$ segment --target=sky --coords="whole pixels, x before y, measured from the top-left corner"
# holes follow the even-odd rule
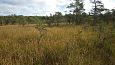
[[[6,15],[15,14],[20,15],[31,16],[36,15],[41,16],[50,15],[50,13],[54,13],[53,14],[58,11],[63,13],[63,14],[68,12],[64,12],[68,10],[66,7],[71,3],[71,0],[0,0],[0,15]],[[105,8],[111,9],[115,8],[115,0],[102,0],[103,4],[104,2]],[[84,0],[84,5],[85,5],[84,7],[86,12],[89,12],[92,7],[92,3],[91,5],[90,0]]]

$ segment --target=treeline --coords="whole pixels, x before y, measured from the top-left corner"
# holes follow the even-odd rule
[[[90,13],[86,13],[84,12],[77,16],[74,14],[69,13],[71,14],[65,14],[64,16],[60,13],[62,12],[56,12],[55,14],[45,18],[47,23],[49,26],[53,25],[57,25],[58,26],[60,24],[73,24],[77,25],[82,24],[92,24],[90,25],[97,24],[104,23],[108,24],[111,23],[115,24],[115,9],[109,10],[108,9],[106,10],[105,11],[103,14],[96,15],[96,22],[94,22],[95,18],[94,20],[94,15],[93,14],[89,12]]]
[[[56,23],[57,26],[60,22],[65,22],[69,24],[76,24],[77,25],[87,23],[93,25],[95,25],[99,23],[108,23],[106,24],[111,23],[113,23],[114,25],[115,21],[115,9],[110,10],[104,7],[104,3],[100,0],[92,0],[94,1],[91,0],[91,2],[93,5],[91,11],[88,13],[86,13],[84,8],[84,4],[83,0],[74,0],[74,2],[70,3],[70,6],[69,4],[67,8],[71,11],[70,12],[69,14],[64,14],[66,15],[62,16],[61,12],[57,12],[52,16],[50,16],[48,20],[49,20],[51,21],[47,21],[50,26],[52,22],[53,23]]]
[[[21,25],[29,24],[44,23],[49,25],[50,26],[54,25],[58,26],[60,24],[74,24],[76,25],[88,23],[88,24],[95,25],[99,23],[111,23],[115,24],[115,9],[110,10],[104,7],[104,5],[101,0],[95,0],[90,2],[93,4],[91,11],[92,12],[86,13],[84,8],[84,4],[83,0],[73,0],[75,1],[69,4],[71,5],[67,5],[69,6],[65,8],[67,8],[71,11],[68,12],[68,14],[62,15],[62,13],[60,12],[55,12],[55,14],[50,14],[50,16],[18,16],[14,15],[6,16],[1,16],[0,19],[0,25],[15,24],[23,24]]]
[[[83,12],[81,15],[77,16],[74,14],[69,13],[69,14],[62,15],[62,13],[61,12],[57,12],[53,15],[47,16],[15,16],[17,15],[13,16],[15,15],[7,16],[0,16],[0,25],[6,25],[13,24],[11,25],[18,24],[22,25],[29,24],[36,24],[42,22],[43,22],[49,25],[50,26],[54,25],[58,26],[60,24],[77,24],[75,25],[82,24],[86,24],[84,23],[93,24],[94,22],[94,17],[91,13],[87,13]],[[111,23],[115,23],[115,9],[111,9],[113,10],[105,10],[107,11],[103,14],[97,15],[97,22],[95,23],[108,23],[106,24]],[[79,21],[76,20],[79,18]]]
[[[11,25],[9,24],[13,25],[18,24],[22,25],[29,24],[37,24],[37,23],[42,21],[45,20],[45,17],[41,16],[25,16],[19,15],[21,16],[15,15],[11,15],[9,16],[0,16],[0,25]]]

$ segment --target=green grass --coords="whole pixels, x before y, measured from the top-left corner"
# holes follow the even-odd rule
[[[74,26],[70,26],[52,27],[47,27],[47,32],[43,35],[41,39],[39,40],[40,36],[41,35],[39,30],[35,29],[35,27],[29,26],[23,26],[15,25],[12,25],[8,26],[1,26],[0,29],[0,65],[110,65],[115,64],[115,31],[113,25],[104,25],[104,28],[101,30],[104,32],[100,32],[99,27],[97,26],[84,25]],[[39,41],[39,44],[38,42]]]

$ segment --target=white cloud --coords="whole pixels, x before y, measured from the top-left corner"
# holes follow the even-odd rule
[[[68,10],[66,9],[67,5],[70,5],[68,4],[72,1],[70,0],[0,0],[0,10],[1,14],[7,14],[5,15],[11,14],[15,14],[30,15],[47,15],[51,13],[53,13],[57,11],[61,11],[63,14],[65,10]],[[115,1],[111,0],[102,0],[105,5],[105,7],[111,9],[115,7]],[[90,11],[91,7],[92,9],[92,4],[90,4],[89,0],[84,0],[85,2],[85,6],[86,12]]]
[[[92,5],[89,0],[85,0],[84,3],[85,3],[84,6],[86,12],[90,12],[90,11],[92,7]]]
[[[104,7],[108,9],[112,9],[115,8],[115,1],[111,0],[101,0],[102,2],[103,4],[104,2]],[[90,0],[85,0],[85,4],[84,9],[85,7],[87,13],[88,12],[92,9],[92,3],[91,5]]]
[[[115,8],[115,1],[111,0],[103,0],[104,6],[109,9],[111,9]]]
[[[30,14],[28,15],[32,15],[36,13],[39,15],[46,15],[50,13],[55,13],[53,12],[64,10],[60,8],[62,7],[61,6],[68,4],[68,1],[66,0],[1,0],[0,3],[0,8],[1,10],[0,11],[4,11],[4,14],[12,14],[8,12],[14,11],[16,11],[11,13],[14,14],[12,13],[16,14],[14,13],[18,14],[16,13],[21,14],[27,15],[29,14],[25,14],[28,13]]]

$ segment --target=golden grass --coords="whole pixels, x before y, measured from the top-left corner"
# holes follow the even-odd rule
[[[13,25],[10,25],[6,26],[1,26],[0,29],[0,65],[68,65],[86,65],[90,64],[91,61],[93,65],[99,65],[103,63],[101,62],[105,62],[100,58],[99,58],[93,61],[89,58],[91,57],[87,55],[85,55],[89,57],[86,57],[80,53],[84,52],[84,54],[85,54],[89,53],[90,56],[89,50],[88,52],[87,49],[91,48],[92,49],[91,45],[93,44],[95,40],[98,40],[98,32],[96,31],[94,31],[94,27],[91,26],[87,27],[87,28],[82,25],[76,26],[72,26],[54,27],[49,27],[45,28],[47,29],[46,35],[45,33],[42,39],[41,38],[39,45],[37,42],[39,38],[40,33],[39,32],[34,26],[25,26]],[[112,39],[110,39],[111,42],[113,46],[113,50],[111,51],[115,52],[115,48],[114,50],[115,45],[115,44],[113,44],[115,41],[115,35],[113,35]],[[105,32],[109,31],[109,26],[106,26],[106,28]],[[112,63],[115,63],[113,62],[115,55],[113,53],[112,59]],[[70,45],[67,48],[70,50],[66,49],[66,46],[66,45]],[[68,53],[70,53],[69,58],[68,60]],[[114,34],[115,33],[115,31],[114,30],[112,34]],[[79,44],[81,45],[76,45]],[[86,63],[88,64],[83,64]],[[108,43],[110,43],[109,41]]]

